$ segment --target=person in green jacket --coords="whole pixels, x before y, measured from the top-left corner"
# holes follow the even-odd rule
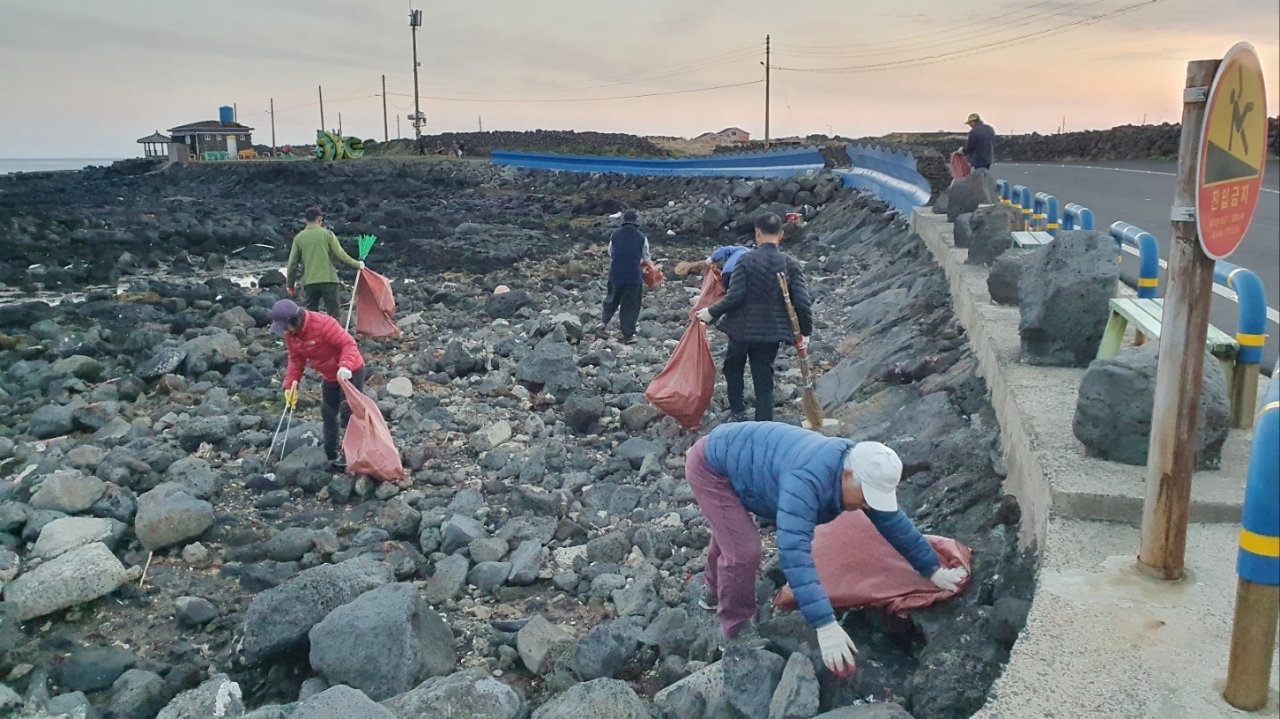
[[[341,304],[339,296],[340,284],[332,260],[336,259],[358,270],[364,268],[364,263],[349,256],[341,247],[335,234],[322,226],[323,214],[319,207],[310,207],[305,211],[306,227],[295,236],[288,261],[286,273],[286,284],[290,294],[296,294],[299,263],[302,267],[301,282],[305,296],[305,307],[312,311],[319,311],[323,302],[325,312],[335,318],[339,317]]]

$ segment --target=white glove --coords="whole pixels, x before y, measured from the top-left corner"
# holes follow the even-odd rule
[[[361,270],[365,268],[365,263],[362,261],[358,261],[358,269],[362,269]]]
[[[848,635],[837,622],[833,621],[817,628],[816,632],[823,661],[827,668],[839,676],[844,676],[855,671],[854,656],[858,653],[856,647]]]
[[[339,380],[345,380],[350,381],[353,375],[352,371],[346,367],[340,367],[336,374]]]
[[[946,568],[940,567],[933,574],[930,579],[933,584],[940,589],[945,591],[954,592],[958,590],[959,583],[964,581],[968,576],[967,571],[963,568]]]
[[[709,308],[704,308],[697,313],[697,318],[704,323],[710,323],[713,318],[710,312]]]

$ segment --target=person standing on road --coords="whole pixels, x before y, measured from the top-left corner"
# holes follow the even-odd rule
[[[299,263],[302,267],[301,279],[307,310],[319,311],[323,302],[325,312],[334,317],[339,317],[341,304],[339,296],[340,283],[332,262],[334,258],[357,270],[365,268],[363,262],[352,258],[343,250],[334,233],[322,226],[323,214],[319,207],[310,207],[305,212],[306,227],[294,237],[286,272],[286,285],[291,295],[295,295]]]
[[[984,123],[978,113],[971,113],[966,123],[971,128],[965,144],[960,150],[974,171],[981,170],[989,171],[994,159],[994,147],[995,133],[992,127]]]
[[[323,378],[321,411],[323,424],[323,445],[332,471],[345,471],[345,463],[339,459],[339,418],[344,428],[350,419],[351,411],[338,380],[345,379],[362,391],[366,376],[365,364],[354,339],[335,319],[325,314],[301,308],[291,300],[281,299],[272,308],[272,331],[283,336],[288,354],[288,362],[283,382],[287,404],[296,403],[298,385],[309,365]]]
[[[611,259],[606,298],[604,302],[600,332],[605,331],[614,314],[618,311],[623,342],[629,344],[633,342],[643,296],[644,286],[641,262],[651,259],[648,239],[638,228],[638,213],[633,210],[626,210],[622,217],[622,226],[611,234],[609,245],[609,254]]]
[[[790,342],[806,348],[812,329],[811,301],[799,262],[778,249],[783,235],[783,220],[775,213],[766,213],[755,220],[756,248],[740,256],[724,298],[711,307],[701,310],[697,317],[706,324],[724,317],[720,327],[728,336],[729,344],[723,366],[732,421],[746,421],[744,371],[749,361],[755,393],[755,421],[771,421],[773,413],[774,365],[781,343]],[[800,325],[802,338],[796,338],[778,280],[778,273],[785,273],[792,302]]]
[[[939,556],[897,504],[896,489],[902,474],[902,461],[892,449],[880,443],[828,437],[793,425],[773,422],[748,422],[721,425],[695,443],[688,453],[684,472],[700,508],[706,517],[711,533],[704,575],[708,590],[707,598],[699,603],[704,609],[715,609],[724,635],[731,640],[754,643],[755,631],[743,632],[756,613],[756,580],[762,557],[760,534],[750,515],[776,522],[779,558],[802,615],[816,632],[824,664],[837,675],[852,672],[857,648],[836,619],[831,603],[820,583],[811,550],[816,526],[832,521],[843,511],[863,511],[884,539],[923,576],[940,589],[955,592],[968,575],[965,569],[941,567]]]

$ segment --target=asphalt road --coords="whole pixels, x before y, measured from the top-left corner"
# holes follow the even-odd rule
[[[1169,260],[1170,214],[1174,193],[1176,167],[1173,162],[1151,161],[1130,161],[1069,164],[997,164],[991,169],[995,177],[1029,187],[1033,193],[1043,191],[1055,196],[1062,205],[1073,202],[1092,209],[1098,229],[1106,230],[1115,221],[1122,220],[1150,232],[1160,242],[1162,260]],[[1269,304],[1265,365],[1269,368],[1276,362],[1280,331],[1275,308],[1280,304],[1280,164],[1272,160],[1264,173],[1263,192],[1250,228],[1240,247],[1228,260],[1255,272],[1263,282]],[[1239,307],[1231,300],[1215,295],[1210,322],[1228,334],[1235,335]],[[1121,268],[1127,277],[1136,277],[1138,266],[1137,258],[1126,254]],[[1162,269],[1161,296],[1167,279]]]

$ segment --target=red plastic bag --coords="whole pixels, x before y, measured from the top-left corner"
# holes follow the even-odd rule
[[[971,173],[971,167],[966,158],[961,152],[953,152],[950,158],[950,169],[953,179],[952,184],[961,179],[967,176]]]
[[[964,591],[969,581],[967,577],[955,593],[939,589],[927,578],[921,576],[879,533],[863,512],[843,512],[834,520],[817,528],[812,546],[812,553],[820,581],[834,608],[840,610],[863,607],[882,607],[900,617],[912,610],[926,607]],[[924,535],[938,554],[943,567],[970,569],[972,550],[956,540],[932,535]],[[788,584],[781,589],[773,603],[775,607],[793,609],[798,607]]]
[[[641,264],[643,279],[644,283],[648,288],[652,289],[666,281],[661,272],[654,263],[648,260],[644,260]]]
[[[391,319],[395,311],[395,300],[387,278],[367,268],[360,269],[360,281],[356,291],[356,333],[377,337],[399,337],[402,332]]]
[[[377,404],[352,385],[349,381],[340,379],[339,382],[351,411],[351,415],[343,441],[343,446],[348,472],[354,475],[372,477],[383,482],[404,479],[406,475],[397,449]]]
[[[712,401],[716,370],[709,343],[706,326],[695,317],[698,312],[718,301],[724,295],[719,268],[712,265],[704,276],[702,291],[690,312],[690,324],[665,367],[648,386],[644,396],[653,406],[674,419],[686,429],[695,430],[701,425],[702,418]]]

